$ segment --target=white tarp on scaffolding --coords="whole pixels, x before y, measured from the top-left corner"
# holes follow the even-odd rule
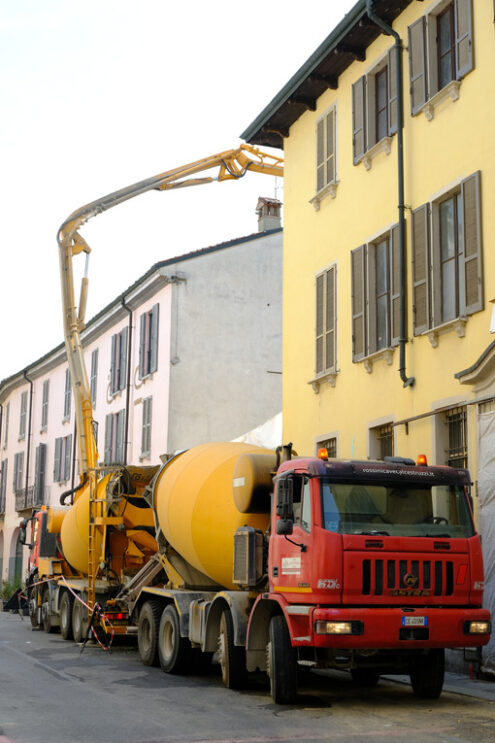
[[[239,442],[247,443],[271,449],[275,449],[282,444],[282,412],[267,421],[246,434],[235,439],[234,441]]]
[[[479,525],[482,541],[485,576],[484,607],[490,610],[492,614],[492,624],[495,619],[495,411],[488,412],[479,414],[479,443],[478,450],[479,454],[478,475]],[[489,644],[483,648],[483,669],[495,674],[495,634],[492,634]]]

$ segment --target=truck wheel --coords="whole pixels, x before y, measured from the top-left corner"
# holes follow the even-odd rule
[[[73,639],[72,616],[73,612],[74,596],[69,591],[65,590],[62,594],[60,602],[60,631],[64,640],[69,640]]]
[[[76,599],[73,604],[72,617],[72,625],[74,641],[79,643],[86,639],[88,625],[87,610],[85,606],[80,601]]]
[[[269,641],[267,649],[267,671],[269,678],[271,695],[274,702],[280,704],[290,704],[295,702],[297,694],[297,663],[296,652],[291,643],[288,627],[282,614],[271,617],[269,628]]]
[[[444,679],[445,657],[443,649],[433,649],[425,656],[418,657],[415,664],[410,673],[410,677],[413,690],[415,696],[425,699],[437,699],[440,695],[442,691]]]
[[[158,647],[158,636],[162,607],[160,603],[156,601],[147,601],[143,605],[140,611],[138,623],[138,646],[140,658],[143,664],[149,666],[159,666]]]
[[[158,633],[158,646],[159,662],[161,667],[164,672],[174,674],[178,674],[185,671],[189,661],[190,643],[188,639],[181,637],[180,631],[179,617],[174,605],[168,605],[163,612],[160,621]]]
[[[379,672],[372,668],[357,668],[351,670],[351,676],[354,683],[359,686],[366,687],[371,687],[376,686],[379,680],[380,676]]]
[[[50,633],[54,632],[56,628],[52,622],[51,607],[49,586],[45,586],[42,596],[42,624],[43,628],[46,633]]]
[[[224,609],[221,617],[218,641],[218,654],[223,684],[230,689],[241,689],[246,685],[247,679],[245,648],[234,644],[234,635],[233,624],[231,614],[229,609]]]
[[[39,591],[38,586],[34,586],[31,590],[28,595],[29,599],[29,613],[31,625],[33,629],[38,629],[40,626],[39,595]]]

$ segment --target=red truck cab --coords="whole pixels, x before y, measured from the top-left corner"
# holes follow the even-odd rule
[[[268,559],[269,589],[256,600],[269,620],[268,671],[274,697],[281,701],[292,701],[296,692],[298,663],[319,667],[348,668],[357,682],[375,684],[381,673],[409,673],[415,694],[429,698],[439,697],[443,683],[445,648],[482,646],[490,640],[490,613],[482,608],[483,570],[480,540],[474,526],[468,494],[470,479],[467,470],[428,465],[416,466],[412,460],[393,458],[387,461],[345,461],[303,458],[284,462],[277,471]],[[250,619],[247,649],[255,648],[260,631],[256,605]],[[289,666],[280,669],[280,658],[287,654]]]

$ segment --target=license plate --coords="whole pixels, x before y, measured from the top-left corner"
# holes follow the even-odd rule
[[[424,616],[407,616],[402,618],[402,626],[417,626],[426,627],[428,624],[428,617]]]

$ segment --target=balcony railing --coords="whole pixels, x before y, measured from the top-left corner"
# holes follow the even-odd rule
[[[15,505],[16,511],[21,511],[46,504],[49,502],[49,487],[46,486],[41,488],[35,486],[31,486],[26,489],[25,488],[15,493]]]

